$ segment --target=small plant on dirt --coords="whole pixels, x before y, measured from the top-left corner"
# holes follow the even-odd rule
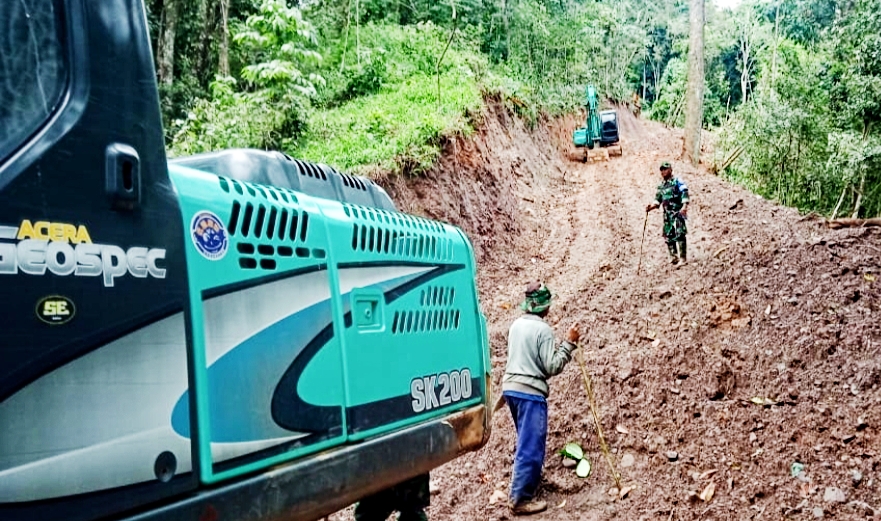
[[[586,478],[591,474],[592,466],[589,460],[585,458],[583,450],[579,444],[574,442],[569,442],[559,452],[563,457],[576,460],[577,464],[575,468],[576,475],[581,478]]]

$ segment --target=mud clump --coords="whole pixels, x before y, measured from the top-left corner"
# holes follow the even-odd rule
[[[709,327],[716,328],[722,328],[726,327],[740,329],[748,326],[751,321],[751,317],[747,314],[736,300],[728,298],[723,298],[713,304],[710,310],[708,321]]]

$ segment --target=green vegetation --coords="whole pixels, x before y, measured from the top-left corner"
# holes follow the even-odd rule
[[[360,29],[362,63],[353,50],[334,59],[342,65],[348,61],[350,75],[336,74],[334,89],[329,89],[324,109],[313,111],[308,123],[308,129],[295,153],[307,159],[334,164],[345,169],[376,167],[389,171],[418,171],[431,166],[438,155],[441,136],[452,132],[467,133],[471,131],[471,118],[480,112],[481,98],[479,86],[481,71],[486,69],[486,64],[475,50],[462,43],[446,52],[437,77],[437,57],[443,54],[446,36],[442,29],[430,23],[407,26],[372,24]]]
[[[723,165],[730,163],[725,172],[730,178],[744,183],[756,192],[785,204],[831,216],[867,217],[881,215],[881,90],[881,16],[876,2],[865,0],[846,1],[792,0],[783,2],[749,2],[742,4],[735,15],[751,22],[742,24],[735,37],[742,48],[746,39],[751,37],[754,55],[745,92],[747,97],[720,127],[721,146],[717,160]]]
[[[196,6],[168,0],[154,0],[149,4],[159,58],[170,18],[176,16],[174,62],[184,66],[158,67],[174,71],[173,82],[163,82],[163,105],[170,154],[183,155],[231,147],[277,148],[295,156],[357,171],[420,172],[437,159],[444,136],[469,133],[480,114],[485,95],[493,95],[530,123],[536,123],[539,113],[559,114],[579,108],[587,82],[592,82],[611,99],[627,99],[632,91],[630,65],[643,51],[648,27],[644,16],[631,17],[637,2],[624,11],[615,3],[522,1],[518,3],[465,1],[447,5],[424,1],[353,0],[342,3],[319,1],[298,9],[283,0],[199,0]]]
[[[232,147],[269,148],[354,171],[421,172],[436,160],[445,136],[470,133],[488,95],[503,100],[511,110],[533,124],[540,113],[561,114],[579,109],[586,83],[593,83],[606,100],[633,108],[638,99],[643,115],[675,126],[684,124],[688,42],[688,2],[684,0],[458,0],[447,4],[426,0],[318,0],[296,4],[289,0],[148,0],[149,19],[153,30],[169,148],[174,156]],[[712,163],[722,174],[782,203],[829,215],[866,217],[881,213],[881,13],[873,0],[746,0],[732,11],[706,5],[704,126],[719,135]]]
[[[439,139],[444,133],[457,132],[468,133],[471,129],[467,115],[477,113],[481,104],[480,92],[471,77],[456,74],[441,79],[442,100],[439,109],[434,91],[436,79],[426,75],[412,76],[401,83],[383,89],[377,93],[355,99],[338,107],[315,112],[309,120],[310,129],[298,151],[302,157],[317,161],[335,164],[342,168],[349,169],[372,165],[391,171],[414,168],[418,170],[430,167],[439,154]]]

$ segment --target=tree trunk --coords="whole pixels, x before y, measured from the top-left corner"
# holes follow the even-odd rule
[[[158,79],[161,84],[169,85],[173,82],[174,68],[174,46],[178,14],[177,0],[165,0],[163,7],[162,17],[164,22],[161,32],[158,53]]]
[[[846,183],[841,193],[838,201],[836,205],[833,210],[831,217],[834,221],[838,215],[843,203],[848,189],[850,185]]]
[[[695,166],[699,163],[700,155],[703,108],[703,97],[705,80],[704,75],[704,40],[703,36],[705,20],[704,11],[704,0],[691,0],[690,13],[690,34],[688,58],[688,76],[686,98],[687,98],[686,113],[684,150],[686,158]]]
[[[661,98],[661,85],[660,81],[661,71],[661,66],[659,62],[653,61],[654,90],[653,103]]]
[[[503,21],[505,37],[505,49],[503,55],[505,60],[507,60],[510,54],[510,37],[509,14],[509,0],[503,0],[502,6],[503,14]]]
[[[645,100],[646,98],[646,66],[647,56],[644,60],[643,66],[642,81],[642,99]]]
[[[200,38],[197,76],[202,86],[206,88],[212,79],[211,68],[211,36],[213,35],[215,27],[215,18],[212,0],[200,0],[200,11],[202,18],[202,34]]]
[[[346,14],[344,43],[342,52],[339,72],[342,74],[345,69],[346,56],[348,49],[348,43],[350,26],[351,10],[351,2],[347,1],[345,11],[346,9]]]
[[[225,77],[230,75],[229,58],[229,16],[230,0],[220,0],[219,4],[221,13],[221,35],[219,53],[219,60],[218,71],[220,75]]]
[[[772,101],[776,100],[775,89],[775,83],[777,71],[777,57],[779,38],[779,0],[776,4],[775,14],[774,44],[772,58],[771,76],[770,83],[771,83],[770,94]]]
[[[857,196],[853,211],[851,218],[854,219],[858,218],[863,195],[865,188],[865,179],[866,175],[863,171],[860,183],[860,187],[857,192]]]
[[[360,0],[355,0],[355,16],[356,26],[355,30],[356,40],[356,60],[359,68],[361,64],[360,39]]]

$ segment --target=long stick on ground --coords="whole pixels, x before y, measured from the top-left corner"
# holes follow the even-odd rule
[[[643,248],[644,241],[646,229],[647,221],[649,213],[646,211],[643,230],[641,243],[640,248],[638,268],[637,275],[639,275],[641,267],[641,263]]]
[[[826,221],[829,228],[836,229],[848,227],[881,227],[881,218],[859,219],[843,218]]]
[[[583,350],[581,350],[580,356],[576,357],[582,373],[583,381],[588,401],[594,421],[601,449],[606,459],[608,464],[617,488],[621,491],[620,475],[616,470],[611,455],[610,451],[605,439],[602,428],[598,410],[590,376],[587,373],[583,359]]]

